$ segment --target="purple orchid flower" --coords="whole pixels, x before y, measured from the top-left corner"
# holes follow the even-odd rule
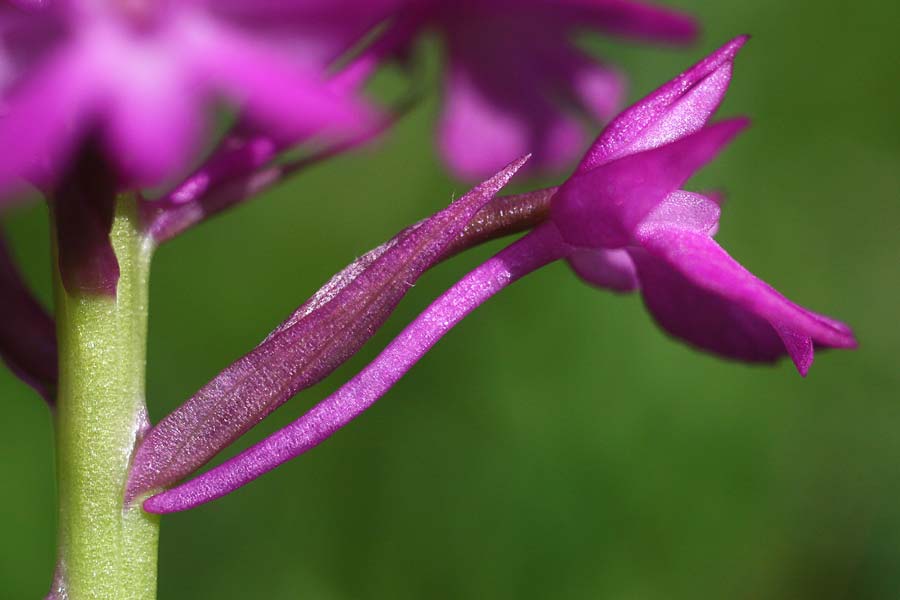
[[[431,28],[439,34],[446,48],[447,60],[444,109],[439,122],[439,148],[453,172],[466,179],[481,179],[500,168],[507,157],[535,153],[530,167],[555,171],[568,166],[585,147],[584,120],[605,120],[614,115],[624,96],[624,82],[618,73],[576,48],[572,36],[585,30],[663,43],[686,43],[694,39],[698,27],[693,19],[671,10],[631,0],[458,0],[410,0],[386,37],[395,41],[410,38],[421,28]]]
[[[208,103],[216,99],[238,104],[245,118],[275,138],[291,140],[317,133],[355,133],[368,124],[370,111],[350,97],[325,84],[321,76],[283,48],[267,39],[265,26],[242,27],[231,13],[236,7],[251,16],[257,3],[231,1],[221,8],[215,1],[181,0],[162,3],[73,0],[59,0],[28,10],[7,5],[0,8],[0,27],[8,76],[0,78],[3,112],[0,122],[0,146],[18,150],[5,153],[0,161],[0,188],[7,188],[13,178],[22,177],[44,183],[63,170],[71,155],[80,151],[85,140],[96,137],[123,186],[150,186],[165,182],[185,168],[199,148]],[[23,70],[15,58],[26,56],[31,63]],[[282,29],[297,21],[282,19],[279,24]]]
[[[184,170],[199,148],[207,106],[212,100],[228,100],[240,108],[241,125],[271,150],[261,160],[258,143],[243,151],[243,168],[222,169],[219,155],[210,158],[220,177],[225,169],[233,179],[245,178],[244,192],[254,192],[266,174],[255,171],[291,144],[317,136],[356,139],[373,129],[373,112],[352,98],[353,90],[330,84],[322,74],[323,67],[268,35],[267,24],[281,32],[310,26],[316,14],[329,15],[322,2],[266,3],[183,0],[161,4],[60,0],[0,6],[0,146],[17,149],[0,157],[0,194],[9,199],[12,185],[21,177],[46,190],[56,224],[60,271],[67,291],[114,295],[120,272],[108,236],[118,190],[166,183]],[[161,219],[169,237],[237,199],[218,196],[200,206],[175,202],[143,203],[151,231]],[[360,9],[351,31],[356,32],[364,19],[372,27],[383,14]],[[351,33],[332,31],[344,44]],[[198,176],[188,181],[196,192]],[[227,166],[236,167],[230,154]]]
[[[706,125],[730,83],[733,58],[747,38],[737,38],[627,110],[605,129],[573,176],[552,195],[549,219],[464,277],[417,317],[370,365],[298,420],[218,467],[175,488],[144,501],[145,510],[158,513],[185,510],[224,495],[323,442],[379,399],[445,334],[483,302],[518,279],[551,262],[566,258],[593,281],[622,290],[641,284],[648,307],[665,329],[697,346],[733,358],[752,361],[771,360],[788,353],[804,376],[812,362],[814,346],[852,348],[857,344],[849,327],[792,303],[744,269],[713,241],[720,208],[714,200],[679,189],[695,171],[709,161],[747,124],[742,118]]]

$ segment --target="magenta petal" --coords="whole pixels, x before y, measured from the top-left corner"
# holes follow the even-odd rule
[[[57,359],[55,326],[52,319],[32,295],[14,264],[1,234],[0,237],[0,357],[19,378],[33,388],[49,403],[53,404],[57,378]]]
[[[624,111],[607,126],[588,152],[577,169],[577,173],[584,173],[618,158],[659,146],[699,130],[713,114],[724,96],[731,78],[731,61],[747,39],[746,35],[733,40],[677,77],[656,90]]]
[[[646,252],[639,250],[630,250],[638,269],[644,303],[656,321],[667,333],[696,347],[729,358],[751,362],[773,362],[785,354],[785,346],[776,331],[768,321],[726,298],[700,287],[666,262]]]
[[[321,380],[360,349],[380,327],[417,279],[463,231],[476,213],[483,207],[526,161],[526,157],[515,162],[443,211],[403,232],[391,241],[363,256],[337,275],[262,342],[256,349],[234,363],[150,431],[137,449],[128,487],[130,497],[171,484],[193,472],[299,391]]]
[[[749,123],[744,119],[734,119],[715,124],[664,146],[624,157],[570,178],[560,189],[554,198],[551,210],[551,217],[570,244],[580,247],[605,248],[619,248],[631,244],[634,229],[674,191],[678,189],[697,170],[717,155],[723,147]]]
[[[721,212],[721,197],[717,194],[704,195],[682,190],[678,190],[669,195],[647,215],[641,223],[641,227],[651,227],[657,225],[671,226],[712,235],[717,229]]]
[[[21,84],[0,109],[0,148],[16,150],[0,152],[0,198],[21,178],[45,185],[64,166],[64,162],[83,134],[92,110],[93,90],[75,51],[67,51],[51,58],[34,77]]]
[[[808,336],[802,335],[784,327],[776,325],[775,329],[801,376],[806,377],[814,359],[814,345],[812,339]]]
[[[179,65],[167,65],[152,76],[134,74],[123,76],[116,83],[118,89],[107,90],[111,100],[106,113],[107,156],[116,161],[120,177],[132,187],[155,185],[176,173],[192,160],[199,149],[202,134],[206,126],[201,98],[182,77]]]
[[[639,283],[635,266],[631,257],[626,250],[618,249],[613,250],[584,248],[578,248],[567,259],[571,267],[581,279],[595,286],[613,291],[622,293],[634,291],[639,287]]]
[[[633,0],[561,0],[557,5],[578,10],[578,23],[613,34],[652,41],[660,41],[674,43],[686,43],[691,41],[697,36],[698,26],[694,19],[686,15],[667,8]]]
[[[310,0],[296,1],[274,0],[207,0],[208,10],[237,27],[251,30],[257,35],[276,45],[308,66],[326,67],[358,43],[380,22],[399,10],[402,0]]]
[[[447,333],[467,315],[495,294],[523,276],[570,252],[550,223],[539,227],[471,272],[440,297],[421,314],[371,363],[355,377],[296,421],[230,460],[206,473],[173,489],[146,500],[142,506],[149,512],[164,513],[186,510],[230,493],[283,463],[317,446],[361,414],[382,396]]]
[[[535,166],[557,167],[574,156],[582,146],[584,138],[578,121],[564,114],[545,98],[541,97],[540,82],[525,81],[522,72],[515,72],[516,83],[507,82],[508,74],[498,80],[482,66],[476,71],[471,68],[471,64],[457,58],[449,65],[446,77],[446,99],[439,125],[440,147],[446,161],[457,175],[465,179],[476,179],[494,171],[511,157],[530,152],[535,152]]]
[[[733,259],[708,235],[678,228],[653,225],[638,231],[638,237],[643,247],[703,293],[721,303],[723,311],[741,315],[740,319],[746,320],[746,315],[751,315],[769,324],[773,334],[779,338],[779,343],[790,352],[802,374],[812,361],[812,349],[803,338],[810,338],[814,343],[829,347],[844,348],[857,347],[850,327],[808,310],[788,300],[770,286],[753,275]],[[677,335],[689,339],[686,330]],[[640,263],[639,270],[643,286],[644,277]],[[763,347],[770,352],[770,345],[767,341]],[[710,344],[705,346],[716,351],[721,351]],[[721,330],[718,335],[728,335],[727,330]]]
[[[304,74],[302,69],[265,48],[223,28],[210,29],[202,36],[189,36],[195,54],[191,58],[197,63],[199,71],[204,73],[228,96],[242,107],[247,117],[263,130],[285,142],[291,142],[315,134],[340,136],[360,134],[374,123],[374,114],[370,109],[346,95],[337,92],[316,76]]]

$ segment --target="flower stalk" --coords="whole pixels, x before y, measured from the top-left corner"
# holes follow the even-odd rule
[[[59,355],[59,379],[56,418],[59,519],[57,574],[49,598],[75,600],[86,598],[153,599],[156,593],[158,518],[142,511],[139,503],[126,504],[124,491],[133,451],[148,424],[145,400],[145,376],[149,267],[153,246],[139,228],[136,201],[131,194],[118,197],[111,238],[121,272],[115,296],[66,291],[55,268],[55,293]]]

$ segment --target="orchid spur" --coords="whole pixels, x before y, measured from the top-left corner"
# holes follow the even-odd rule
[[[523,276],[559,259],[570,259],[592,283],[619,289],[641,286],[649,310],[664,329],[698,347],[733,359],[770,362],[787,353],[804,376],[812,363],[814,347],[853,348],[857,344],[848,326],[796,305],[744,269],[714,242],[720,209],[716,200],[680,189],[691,175],[719,153],[748,123],[742,118],[707,124],[725,94],[731,78],[734,57],[747,39],[737,38],[622,113],[602,133],[572,177],[543,196],[549,208],[548,217],[533,230],[458,281],[419,316],[365,369],[295,422],[210,471],[144,502],[145,511],[164,513],[185,510],[227,494],[281,464],[317,446],[377,401],[444,335],[480,304]],[[154,445],[182,449],[181,435],[174,431],[169,439]],[[139,479],[151,463],[136,466]]]

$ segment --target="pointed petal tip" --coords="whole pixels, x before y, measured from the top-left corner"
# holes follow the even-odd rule
[[[726,191],[723,189],[714,189],[701,192],[701,194],[721,208],[726,204],[728,199]]]
[[[746,117],[734,117],[706,126],[711,138],[716,140],[717,145],[723,146],[729,143],[736,137],[751,125],[751,120]]]
[[[500,188],[504,187],[509,180],[528,162],[533,153],[529,153],[509,163],[499,171],[480,185],[479,188],[491,190],[494,194],[498,192]]]
[[[745,44],[753,37],[749,34],[743,34],[734,38],[724,45],[722,49],[727,49],[734,56],[738,51],[742,49]]]

